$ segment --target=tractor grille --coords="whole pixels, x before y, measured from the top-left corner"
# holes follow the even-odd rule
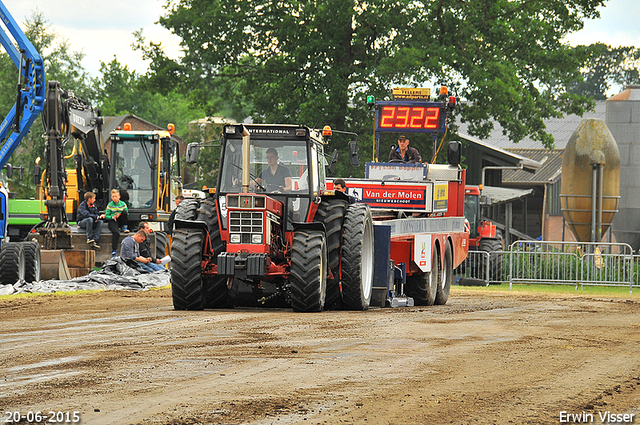
[[[240,243],[244,244],[257,243],[255,236],[252,240],[252,235],[263,235],[263,212],[239,211],[229,211],[229,234],[232,235],[240,234]],[[262,243],[262,239],[260,236],[259,243]]]

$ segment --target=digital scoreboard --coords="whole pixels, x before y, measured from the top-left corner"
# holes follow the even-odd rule
[[[428,133],[441,133],[445,131],[446,105],[436,102],[421,102],[411,101],[407,102],[399,101],[390,101],[386,102],[376,102],[375,132],[405,132]]]

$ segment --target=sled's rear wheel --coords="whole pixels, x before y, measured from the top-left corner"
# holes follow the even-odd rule
[[[437,249],[434,248],[432,258],[432,267],[431,272],[416,274],[407,276],[406,294],[414,299],[415,305],[425,306],[429,306],[434,304],[436,297],[439,281],[439,258]]]
[[[446,243],[444,258],[444,263],[442,266],[435,299],[434,304],[439,305],[443,305],[447,302],[449,295],[453,277],[453,256],[451,247],[449,243]]]

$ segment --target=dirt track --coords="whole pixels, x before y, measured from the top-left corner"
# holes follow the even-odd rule
[[[561,412],[593,414],[593,423],[601,423],[598,413],[633,414],[640,405],[640,302],[636,300],[535,296],[454,289],[446,306],[295,315],[289,310],[238,309],[222,311],[185,312],[173,310],[169,289],[146,292],[107,292],[70,296],[44,296],[0,301],[2,333],[0,339],[0,404],[3,422],[8,418],[6,411],[78,412],[83,424],[441,424],[561,424]]]

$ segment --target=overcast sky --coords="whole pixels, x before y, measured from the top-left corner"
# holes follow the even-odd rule
[[[156,42],[161,42],[169,56],[176,58],[179,54],[178,38],[157,24],[158,19],[164,12],[163,5],[166,0],[117,0],[99,1],[77,0],[2,0],[14,18],[21,24],[37,10],[41,12],[56,33],[69,41],[72,51],[82,51],[85,55],[83,67],[94,76],[99,76],[100,61],[110,62],[116,54],[119,62],[140,73],[146,70],[148,64],[141,59],[141,53],[130,48],[134,40],[132,33],[141,28],[147,39]],[[640,14],[640,0],[608,0],[605,7],[601,8],[601,19],[594,21],[587,21],[584,30],[570,36],[567,40],[573,45],[594,43],[599,41],[615,46],[627,45],[640,46],[640,26],[637,21]]]

